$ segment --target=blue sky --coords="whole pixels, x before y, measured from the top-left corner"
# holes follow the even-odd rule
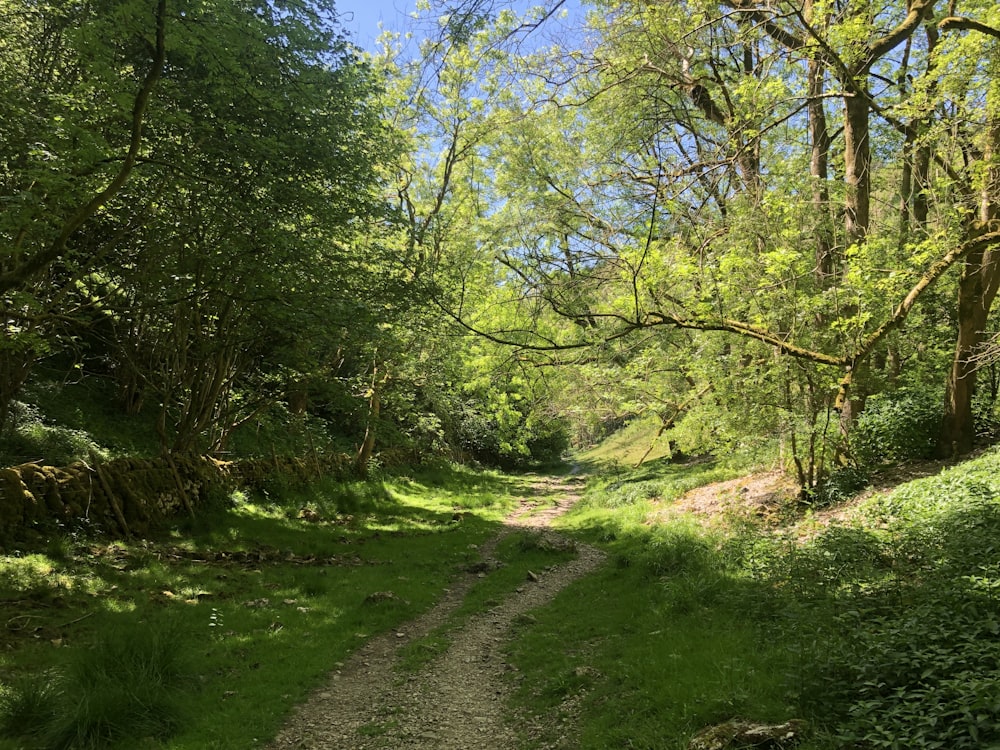
[[[407,17],[415,8],[415,0],[339,0],[336,7],[341,23],[355,44],[368,51],[374,51],[374,41],[380,33],[378,26],[380,20],[386,29],[401,31],[407,26]]]
[[[429,21],[426,17],[419,22],[410,17],[415,11],[417,0],[335,0],[339,21],[353,43],[359,47],[370,52],[375,52],[375,41],[380,34],[379,25],[380,21],[385,30],[399,32],[412,31],[418,37],[436,28],[433,21]],[[562,0],[561,9],[569,15],[568,21],[555,17],[551,19],[544,25],[544,33],[579,34],[585,11],[584,0]],[[508,2],[496,3],[497,7],[508,5],[518,12],[523,12],[533,6],[551,4],[543,0],[508,0]]]

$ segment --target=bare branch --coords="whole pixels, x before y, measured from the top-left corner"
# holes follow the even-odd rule
[[[941,20],[938,24],[938,28],[942,31],[949,31],[954,29],[961,30],[970,30],[977,31],[984,34],[1000,38],[1000,29],[990,26],[966,17],[950,16]]]

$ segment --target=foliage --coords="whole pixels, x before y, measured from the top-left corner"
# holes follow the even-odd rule
[[[381,119],[378,81],[345,38],[326,0],[287,3],[282,9],[227,4],[133,3],[126,1],[97,6],[6,2],[2,13],[4,104],[0,189],[6,207],[0,220],[5,252],[0,271],[6,324],[0,355],[0,420],[39,360],[73,363],[75,376],[110,376],[117,382],[121,407],[130,416],[150,408],[161,449],[224,448],[230,432],[310,378],[335,379],[346,354],[366,356],[367,332],[409,303],[382,239],[370,229],[391,226],[378,171],[398,143]]]
[[[861,466],[875,468],[884,463],[897,463],[908,460],[932,458],[935,454],[943,415],[941,396],[933,391],[915,391],[902,389],[873,396],[866,401],[864,412],[856,421],[850,437],[851,448],[854,456]]]
[[[0,460],[10,464],[33,462],[59,466],[67,465],[75,461],[86,459],[90,451],[99,448],[88,432],[60,424],[46,424],[37,408],[30,404],[14,402],[10,405],[12,417],[2,434],[2,450]]]
[[[834,529],[820,537],[828,559],[816,558],[815,573],[827,577],[836,600],[836,620],[827,634],[827,647],[817,653],[808,678],[814,681],[806,698],[837,718],[830,726],[840,742],[855,742],[874,747],[985,747],[1000,740],[997,685],[992,676],[998,659],[998,608],[994,542],[1000,526],[1000,510],[995,501],[1000,489],[996,480],[996,452],[945,472],[939,477],[918,480],[869,503],[863,511],[873,522],[888,523],[888,533],[869,537],[861,558],[843,543],[851,537]]]
[[[808,495],[809,504],[816,507],[822,507],[839,503],[852,498],[869,485],[870,477],[867,470],[853,466],[843,466],[837,468],[821,481],[819,485]]]
[[[653,6],[626,0],[603,2],[586,19],[586,46],[571,34],[551,44],[531,35],[539,19],[507,10],[487,19],[472,0],[462,5],[478,23],[425,46],[428,93],[427,136],[449,147],[426,150],[424,204],[412,202],[414,169],[406,173],[408,208],[428,226],[441,227],[434,244],[439,299],[461,323],[546,368],[573,368],[553,390],[577,437],[595,434],[598,425],[628,416],[654,414],[703,450],[761,433],[784,441],[806,492],[819,486],[844,448],[840,437],[868,396],[907,383],[921,392],[948,386],[946,430],[966,453],[970,403],[976,355],[998,275],[987,256],[996,248],[996,106],[990,73],[995,63],[991,5],[972,3],[967,21],[935,24],[941,4],[892,2],[875,9],[848,1],[837,15],[791,3],[744,3],[736,14],[727,3],[679,0]],[[948,156],[956,149],[983,155],[960,165]],[[483,269],[481,246],[498,261]],[[957,124],[979,122],[966,136]]]

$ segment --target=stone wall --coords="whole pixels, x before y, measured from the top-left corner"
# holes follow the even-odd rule
[[[90,526],[114,535],[145,534],[156,522],[179,512],[191,513],[214,491],[224,491],[238,479],[233,464],[198,455],[177,455],[148,459],[126,458],[103,462],[95,457],[89,462],[78,462],[65,467],[44,466],[32,463],[0,469],[0,538],[9,539],[56,525],[67,527]]]

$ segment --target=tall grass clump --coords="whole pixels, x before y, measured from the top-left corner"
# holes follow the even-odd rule
[[[173,629],[143,622],[102,632],[93,645],[74,650],[61,668],[11,687],[5,696],[0,728],[6,737],[18,740],[32,750],[96,750],[100,748],[133,746],[148,738],[161,739],[168,736],[179,726],[182,719],[180,706],[188,672],[181,640]]]

